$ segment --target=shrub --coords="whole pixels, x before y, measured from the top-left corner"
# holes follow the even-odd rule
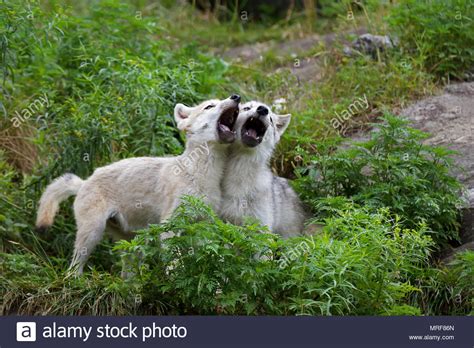
[[[422,309],[423,313],[430,315],[474,315],[474,290],[472,286],[474,279],[474,252],[470,251],[466,251],[456,255],[454,259],[447,265],[441,264],[439,268],[421,268],[416,272],[413,273],[414,283],[422,291],[410,294],[410,302],[418,304]]]
[[[144,303],[150,304],[167,314],[317,314],[321,315],[366,314],[387,314],[406,303],[407,294],[418,290],[409,283],[408,278],[413,268],[427,264],[432,239],[424,235],[424,227],[417,230],[404,230],[382,210],[374,214],[352,205],[334,217],[325,220],[326,227],[320,235],[283,240],[274,234],[261,233],[262,227],[249,223],[242,227],[226,224],[219,219],[210,209],[194,198],[188,198],[169,222],[143,231],[131,242],[121,241],[118,248],[125,251],[124,259],[134,275],[128,283],[134,288],[131,292],[140,294]],[[176,236],[162,240],[162,234],[171,230]]]
[[[248,225],[244,228],[227,224],[218,219],[214,212],[195,198],[189,197],[185,204],[178,208],[173,219],[166,224],[154,226],[148,230],[141,231],[137,237],[130,242],[122,241],[119,248],[126,251],[125,258],[135,276],[130,280],[130,284],[138,284],[135,292],[143,295],[143,301],[165,309],[167,313],[198,314],[224,313],[229,314],[256,314],[264,312],[279,313],[278,305],[270,295],[276,291],[270,285],[278,283],[279,274],[277,265],[270,261],[276,254],[279,243],[277,236],[269,233],[259,233],[259,225]],[[170,231],[178,236],[161,241],[161,234]]]
[[[415,228],[421,223],[426,223],[433,238],[440,245],[449,240],[458,238],[459,218],[459,208],[462,203],[460,196],[461,187],[457,180],[448,173],[453,163],[450,157],[452,152],[440,147],[432,147],[421,144],[428,135],[407,126],[407,121],[391,116],[386,116],[383,123],[374,125],[377,129],[371,133],[370,140],[355,145],[348,148],[342,148],[332,153],[306,157],[306,165],[299,169],[300,178],[297,182],[297,187],[307,202],[314,207],[316,214],[324,213],[324,206],[327,201],[320,201],[321,197],[349,196],[353,201],[376,210],[383,207],[389,208],[391,213],[400,216],[402,224],[408,228]]]
[[[460,79],[465,78],[464,74],[474,65],[474,22],[472,16],[474,5],[471,0],[402,0],[391,11],[388,19],[394,31],[399,34],[402,47],[409,51],[415,51],[424,58],[426,69],[441,77],[454,77]]]
[[[226,68],[221,60],[202,55],[190,44],[177,47],[153,17],[137,17],[132,5],[111,1],[92,2],[87,14],[73,15],[68,8],[57,5],[48,11],[32,1],[31,6],[20,2],[2,3],[1,27],[5,28],[0,35],[4,39],[2,65],[5,83],[4,89],[8,97],[4,103],[6,114],[2,120],[2,128],[15,130],[13,126],[15,111],[20,112],[39,96],[45,95],[49,101],[41,110],[20,127],[33,130],[29,140],[35,144],[43,158],[42,170],[36,172],[44,183],[67,170],[85,176],[98,166],[116,159],[131,156],[175,154],[182,150],[182,141],[174,125],[172,111],[176,102],[193,103],[204,98],[208,93],[216,94],[217,82]]]
[[[250,222],[242,227],[225,224],[207,207],[198,200],[189,197],[167,224],[154,226],[140,232],[134,240],[120,242],[117,248],[122,251],[132,277],[125,281],[118,276],[118,269],[111,272],[97,272],[94,268],[79,278],[69,278],[65,272],[68,262],[65,258],[50,257],[35,248],[28,250],[22,247],[12,254],[0,253],[0,314],[101,315],[148,314],[239,314],[406,315],[465,315],[472,311],[473,252],[466,252],[458,255],[450,265],[435,269],[428,265],[430,252],[433,244],[424,227],[414,230],[406,230],[383,209],[375,213],[356,206],[347,199],[338,198],[338,209],[323,221],[326,226],[319,235],[283,240],[273,234],[261,233],[262,228]],[[177,235],[162,241],[162,234],[172,231]]]

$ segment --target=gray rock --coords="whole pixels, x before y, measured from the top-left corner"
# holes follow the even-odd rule
[[[445,264],[449,264],[452,260],[453,261],[456,255],[457,254],[461,252],[470,251],[474,251],[474,241],[472,241],[455,248],[452,249],[448,252],[442,257],[441,262]]]
[[[474,188],[470,188],[472,189],[468,190],[466,195],[467,197],[467,201],[469,205],[469,207],[474,208]]]
[[[360,36],[352,42],[351,47],[345,46],[343,50],[345,54],[350,56],[354,54],[354,50],[362,53],[370,55],[375,58],[377,57],[377,52],[382,52],[394,48],[397,44],[396,40],[392,39],[388,36],[374,35],[367,33]]]
[[[452,172],[466,187],[469,191],[474,188],[474,82],[446,85],[443,94],[421,100],[405,109],[401,111],[401,116],[411,121],[413,127],[432,134],[430,138],[426,140],[427,144],[438,146],[444,146],[459,153],[453,157],[457,166]],[[474,194],[470,191],[471,201]]]
[[[474,250],[474,82],[446,85],[443,94],[421,100],[400,112],[402,116],[412,121],[413,127],[430,133],[431,137],[426,140],[427,144],[446,147],[457,152],[454,158],[457,167],[453,169],[453,174],[467,187],[464,195],[467,207],[461,210],[462,216],[460,234],[461,246],[443,251],[442,262],[449,263],[457,253],[468,250]]]

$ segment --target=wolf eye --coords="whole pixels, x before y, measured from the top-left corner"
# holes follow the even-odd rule
[[[210,109],[216,106],[211,104],[207,106],[203,109],[206,110]]]
[[[248,111],[252,108],[248,107],[245,107],[244,106],[243,111]]]

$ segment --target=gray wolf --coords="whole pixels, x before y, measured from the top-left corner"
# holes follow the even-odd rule
[[[77,227],[77,231],[71,269],[79,274],[83,272],[84,265],[96,245],[100,242],[106,229],[117,238],[131,238],[134,230],[144,228],[151,224],[160,223],[169,218],[180,202],[180,197],[187,195],[199,196],[217,211],[221,202],[221,194],[220,183],[224,168],[227,147],[235,140],[234,126],[237,118],[240,96],[234,95],[224,100],[210,100],[193,107],[177,104],[174,110],[174,116],[178,128],[186,133],[186,146],[183,154],[175,157],[141,157],[125,159],[97,169],[86,181],[72,174],[66,174],[58,178],[47,187],[40,200],[36,225],[39,230],[52,226],[60,202],[75,194],[74,211]]]
[[[291,187],[286,179],[273,175],[269,163],[275,147],[289,124],[292,115],[278,115],[272,112],[268,106],[260,102],[252,101],[239,106],[239,115],[235,127],[237,140],[231,145],[222,183],[222,201],[219,213],[223,219],[236,224],[242,224],[244,217],[255,218],[262,224],[267,226],[270,231],[286,237],[297,235],[303,231],[306,214],[298,197]]]

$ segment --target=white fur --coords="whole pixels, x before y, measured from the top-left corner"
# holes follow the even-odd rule
[[[286,237],[301,233],[304,226],[305,215],[298,197],[288,184],[286,180],[276,176],[272,173],[269,163],[276,145],[290,122],[291,115],[275,115],[267,105],[253,101],[239,106],[240,112],[235,126],[237,141],[230,146],[230,153],[223,177],[222,188],[223,201],[221,205],[220,214],[226,220],[240,225],[245,217],[255,218],[271,231]],[[249,147],[242,142],[242,127],[248,118],[257,116],[256,108],[261,105],[269,109],[269,114],[262,119],[268,127],[261,143],[255,147]]]
[[[74,210],[77,226],[77,231],[74,254],[71,266],[79,274],[83,272],[83,268],[92,251],[102,238],[106,227],[118,238],[130,238],[134,230],[146,227],[150,224],[159,223],[169,218],[179,204],[183,195],[200,196],[217,211],[221,201],[220,183],[225,163],[225,158],[228,145],[220,142],[217,130],[217,122],[222,112],[230,107],[236,107],[239,103],[231,99],[207,101],[195,107],[188,107],[178,103],[175,108],[175,118],[178,128],[186,132],[187,138],[185,151],[182,155],[175,157],[141,157],[122,160],[96,170],[87,180],[83,181],[74,175],[68,174],[58,179],[48,186],[41,199],[37,220],[37,227],[42,228],[49,227],[52,223],[60,202],[71,195],[77,194],[74,204]]]

